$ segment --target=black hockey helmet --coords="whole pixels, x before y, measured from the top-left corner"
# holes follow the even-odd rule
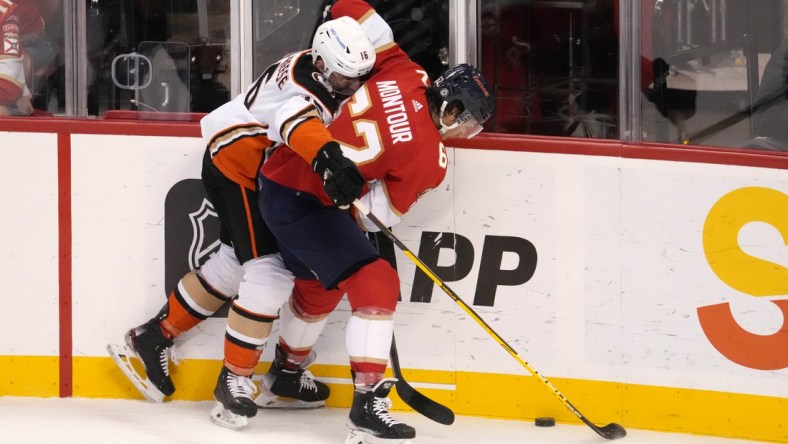
[[[494,106],[490,88],[481,72],[474,66],[467,64],[459,64],[447,70],[435,81],[433,86],[444,102],[449,103],[455,100],[460,100],[467,112],[477,120],[481,125],[492,116]]]

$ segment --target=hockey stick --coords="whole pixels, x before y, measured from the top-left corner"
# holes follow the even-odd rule
[[[427,397],[412,387],[402,376],[394,335],[392,335],[390,354],[392,369],[394,374],[397,379],[396,386],[397,393],[400,398],[417,412],[430,419],[441,424],[450,425],[454,422],[455,416],[453,411],[447,407]]]
[[[603,437],[610,440],[626,437],[626,431],[621,425],[613,423],[600,427],[594,424],[577,410],[561,392],[526,361],[520,357],[514,349],[503,339],[468,305],[452,290],[423,262],[417,257],[358,199],[353,202],[356,209],[372,221],[389,239],[451,298],[489,334],[516,360],[524,367],[541,383],[546,387],[573,413],[583,422],[598,434]]]
[[[455,417],[453,411],[447,407],[429,398],[415,389],[404,378],[401,371],[394,333],[392,333],[392,338],[390,352],[391,365],[394,375],[397,379],[396,387],[398,395],[401,399],[415,411],[436,422],[446,425],[451,425],[454,421]],[[384,238],[374,233],[369,233],[370,242],[373,242],[381,257],[390,263],[396,271],[397,266],[395,257],[393,244],[386,237],[387,243],[381,242]]]

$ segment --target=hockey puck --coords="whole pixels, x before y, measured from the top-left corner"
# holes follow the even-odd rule
[[[551,427],[555,426],[555,419],[551,417],[540,417],[535,419],[535,425],[538,427]]]

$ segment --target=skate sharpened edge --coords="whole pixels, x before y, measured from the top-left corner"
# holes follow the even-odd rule
[[[164,399],[164,394],[155,387],[147,377],[139,374],[132,364],[131,359],[140,359],[127,344],[119,345],[111,343],[107,345],[107,350],[113,360],[127,378],[135,387],[147,400],[158,403],[162,403]]]
[[[407,439],[387,439],[379,438],[365,431],[357,429],[351,428],[348,435],[345,440],[345,444],[411,444],[413,440]]]
[[[289,410],[312,409],[317,409],[325,406],[325,401],[319,401],[309,402],[287,397],[280,397],[272,393],[266,388],[264,383],[261,382],[259,395],[254,400],[259,409],[278,409]]]
[[[224,408],[224,407],[221,403],[217,401],[212,409],[210,419],[214,424],[233,430],[240,430],[246,427],[248,423],[248,419],[246,416],[238,415]]]

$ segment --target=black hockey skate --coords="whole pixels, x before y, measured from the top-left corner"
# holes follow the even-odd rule
[[[411,439],[415,438],[416,433],[414,428],[398,421],[392,417],[388,410],[391,406],[391,402],[388,398],[388,394],[396,382],[394,377],[380,380],[371,391],[365,392],[355,391],[352,405],[348,419],[347,424],[351,430],[345,442],[347,444],[362,444],[369,443],[373,437],[378,443],[382,440],[393,443],[407,443]]]
[[[286,355],[277,343],[275,353],[275,358],[268,372],[263,378],[260,389],[260,394],[255,400],[256,404],[261,408],[300,409],[306,409],[323,407],[330,393],[330,388],[325,384],[314,379],[314,375],[306,369],[314,360],[313,354],[296,370],[285,370]]]
[[[171,358],[175,364],[179,363],[172,340],[164,337],[157,317],[146,323],[128,331],[125,336],[125,345],[108,344],[107,350],[115,362],[127,377],[146,399],[156,402],[162,402],[164,397],[172,395],[175,389],[169,373],[169,362]],[[130,357],[136,357],[142,362],[144,369],[144,374],[139,373],[133,366]]]
[[[214,391],[214,395],[217,402],[211,411],[211,419],[215,424],[232,429],[239,429],[247,426],[247,418],[254,417],[258,409],[253,399],[258,390],[256,384],[252,381],[251,377],[238,375],[231,372],[227,367],[223,366]]]

